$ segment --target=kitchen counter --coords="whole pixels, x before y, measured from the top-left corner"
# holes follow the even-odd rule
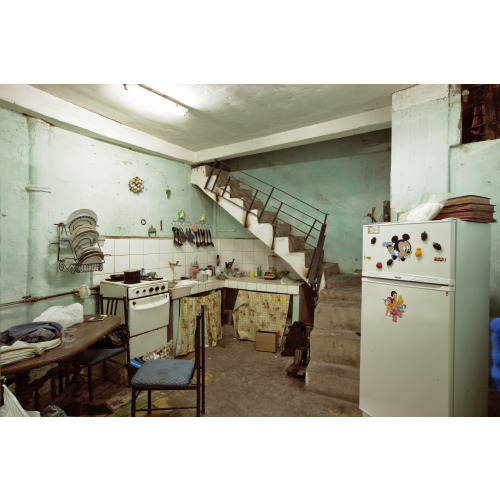
[[[185,280],[181,281],[173,288],[169,289],[171,300],[178,299],[187,296],[218,289],[227,288],[273,293],[277,293],[293,295],[298,295],[301,287],[305,283],[302,281],[296,281],[292,284],[282,284],[280,279],[273,280],[269,280],[261,278],[249,278],[251,277],[237,278],[232,277],[222,280],[213,277],[205,281]]]
[[[172,304],[172,323],[174,342],[174,346],[176,341],[179,321],[180,303],[180,298],[221,289],[228,289],[247,290],[259,292],[286,294],[290,295],[292,306],[292,322],[299,321],[299,313],[301,288],[309,289],[309,286],[303,281],[296,281],[290,284],[282,284],[281,279],[269,280],[261,278],[249,278],[251,277],[219,279],[212,277],[206,281],[182,280],[173,288],[169,289],[170,297]]]

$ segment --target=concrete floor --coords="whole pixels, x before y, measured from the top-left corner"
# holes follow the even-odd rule
[[[286,370],[293,362],[293,357],[281,356],[280,351],[273,353],[256,351],[254,342],[235,339],[233,328],[226,325],[224,337],[218,346],[206,348],[206,417],[339,417],[362,416],[357,406],[306,391],[304,378],[288,377]],[[123,385],[110,382],[101,382],[94,385],[94,403],[110,409],[103,413],[98,413],[93,416],[130,416],[131,389]],[[153,396],[153,407],[182,405],[195,403],[196,391],[154,391]],[[152,412],[151,417],[167,416],[182,417],[195,416],[195,409]],[[137,408],[145,407],[148,393],[141,393],[137,401]],[[84,402],[88,401],[86,391],[78,401]],[[136,416],[147,416],[146,412],[139,412]]]

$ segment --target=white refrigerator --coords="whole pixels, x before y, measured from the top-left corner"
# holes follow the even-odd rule
[[[489,293],[490,225],[451,219],[414,223],[386,223],[363,226],[360,386],[359,405],[365,416],[389,417],[412,416],[487,416],[489,340]]]

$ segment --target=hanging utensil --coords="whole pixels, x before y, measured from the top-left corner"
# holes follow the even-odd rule
[[[201,242],[202,246],[207,246],[205,239],[205,232],[202,228],[201,232],[202,244]]]
[[[213,247],[214,247],[214,242],[213,244],[211,232],[208,228],[208,233],[210,240],[209,245]]]
[[[199,247],[200,247],[199,238],[198,231],[196,231],[195,234],[196,246]]]

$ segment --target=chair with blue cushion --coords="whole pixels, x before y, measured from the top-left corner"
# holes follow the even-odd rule
[[[196,408],[196,416],[200,417],[200,413],[205,413],[205,343],[204,339],[205,323],[204,305],[201,305],[201,312],[197,314],[195,338],[195,360],[177,359],[156,359],[144,362],[131,379],[132,395],[131,416],[135,417],[136,411],[147,411],[148,415],[153,411],[179,409]],[[196,405],[188,406],[179,406],[164,408],[152,408],[151,392],[155,390],[196,390]],[[136,409],[136,401],[141,391],[148,391],[148,404],[146,409]]]
[[[111,334],[116,342],[120,338],[123,345],[114,346],[110,338],[100,341],[84,351],[81,366],[88,369],[86,376],[88,377],[89,402],[93,401],[93,386],[92,368],[101,362],[103,366],[103,380],[106,380],[107,376],[118,370],[122,369],[124,365],[127,370],[127,377],[128,385],[130,385],[130,333],[128,327],[128,318],[127,301],[125,297],[105,297],[99,294],[99,314],[107,314],[120,316],[118,309],[120,303],[123,307],[123,324],[116,328]],[[109,372],[107,369],[107,361],[112,360],[117,366]],[[125,366],[119,359],[112,359],[117,357],[125,352],[126,360]]]

